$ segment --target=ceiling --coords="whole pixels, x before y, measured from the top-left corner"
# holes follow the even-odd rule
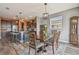
[[[19,17],[27,17],[36,16],[41,17],[42,15],[43,12],[44,14],[44,4],[42,3],[0,3],[0,16],[5,17],[11,18],[15,18],[17,14]],[[73,8],[78,7],[79,5],[78,3],[48,3],[47,6],[47,10],[49,14],[52,14],[60,12],[66,10]],[[21,13],[22,12],[21,16],[20,14],[19,16],[19,11]]]

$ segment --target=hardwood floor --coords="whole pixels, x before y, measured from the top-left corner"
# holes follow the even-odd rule
[[[24,50],[26,46],[26,43],[25,45],[21,44],[18,42],[14,43],[16,42],[11,42],[7,40],[9,39],[1,39],[0,42],[0,52],[1,50],[0,55],[16,55],[23,54],[22,50]],[[25,53],[25,52],[24,51],[24,53]]]
[[[16,52],[12,45],[9,41],[2,39],[4,40],[0,40],[0,55],[15,55],[16,53]]]

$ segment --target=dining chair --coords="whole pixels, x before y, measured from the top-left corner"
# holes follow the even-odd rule
[[[35,54],[36,56],[37,52],[39,49],[40,48],[42,47],[43,49],[44,43],[42,42],[39,41],[41,40],[37,40],[36,33],[35,31],[31,31],[29,34],[29,55],[30,53],[30,48],[33,48],[35,50]]]
[[[55,53],[55,48],[57,50],[59,46],[59,43],[60,31],[56,31],[58,30],[54,31],[53,30],[53,35],[51,43],[52,43],[52,49],[54,55]]]
[[[59,42],[60,32],[61,31],[53,30],[52,35],[46,42],[47,47],[48,46],[52,46],[52,53],[55,54],[55,48],[57,50],[59,46]]]

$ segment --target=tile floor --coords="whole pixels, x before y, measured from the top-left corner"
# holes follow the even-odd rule
[[[56,51],[55,49],[55,55],[79,55],[79,48],[77,47],[75,47],[69,44],[65,43],[61,43],[60,42],[59,47]],[[46,53],[44,52],[45,53],[41,52],[37,53],[37,55],[53,55],[52,50],[52,46],[47,46],[46,48],[47,52]],[[21,54],[25,54],[23,55],[27,54],[28,56],[28,47],[25,49],[26,50],[20,53]],[[31,51],[30,55],[34,55],[35,54],[35,50],[31,49]],[[25,52],[26,53],[24,53],[24,52]]]
[[[0,41],[0,50],[2,51],[0,52],[0,54],[2,54],[2,55],[15,55],[16,53],[14,53],[15,52],[14,49],[11,46],[12,46],[17,49],[18,55],[29,55],[28,52],[29,51],[29,47],[28,46],[26,48],[24,48],[21,45],[18,44],[12,43],[11,44],[10,43],[8,45],[6,45],[8,43],[4,44],[4,48],[3,45],[1,45],[1,41]],[[57,50],[55,50],[55,55],[79,55],[79,47],[75,47],[69,44],[66,43],[59,43],[59,48]],[[37,53],[37,55],[53,55],[53,53],[52,53],[52,46],[49,45],[49,46],[46,47],[47,52],[46,53],[45,52],[39,52],[39,53]],[[31,49],[31,52],[30,55],[34,55],[35,54],[35,50],[34,49]],[[5,43],[5,42],[2,42],[2,43]],[[7,52],[8,50],[9,52]],[[7,48],[7,50],[6,49]],[[8,47],[8,48],[7,47]],[[2,49],[2,50],[1,50]],[[14,51],[14,52],[13,52]]]

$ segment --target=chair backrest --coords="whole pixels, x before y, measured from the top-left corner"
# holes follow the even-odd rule
[[[31,31],[29,34],[29,43],[31,44],[35,44],[36,36],[36,32],[35,31]]]
[[[58,43],[58,42],[60,35],[60,31],[53,31],[53,43],[56,42],[54,43]]]

